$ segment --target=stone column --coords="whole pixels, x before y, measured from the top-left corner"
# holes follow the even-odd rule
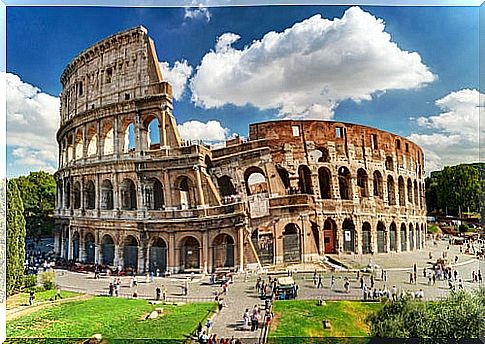
[[[282,221],[278,222],[275,228],[274,239],[273,237],[274,243],[274,250],[275,264],[282,264],[284,261],[284,256],[283,237],[282,232],[283,230],[281,222]]]
[[[69,228],[68,231],[68,255],[67,259],[70,260],[72,259],[73,255],[73,251],[72,234],[72,228]]]
[[[113,151],[114,149],[114,154],[117,160],[119,158],[121,149],[120,150],[119,127],[119,123],[118,116],[114,116],[113,133],[113,138],[114,144]]]
[[[120,196],[119,181],[119,177],[118,173],[114,172],[113,175],[113,207],[114,213],[117,215],[119,213],[120,205]]]
[[[98,120],[96,124],[97,128],[97,134],[96,132],[97,138],[97,154],[98,160],[102,158],[100,157],[104,154],[103,149],[103,136],[101,131],[102,129],[101,124],[102,123]]]
[[[355,253],[359,255],[362,255],[363,253],[363,245],[362,226],[362,222],[357,220],[354,220],[355,232],[355,240],[356,246]]]
[[[137,261],[138,269],[138,273],[145,273],[147,268],[145,264],[146,262],[146,243],[143,243],[141,240],[139,245]]]
[[[401,251],[401,244],[402,246],[401,237],[401,229],[396,222],[396,252],[400,253]]]
[[[212,266],[210,266],[210,259],[209,254],[210,256],[209,247],[209,234],[207,229],[203,234],[202,243],[202,259],[201,266],[203,267],[203,271],[204,273],[208,273],[208,268],[212,269]]]
[[[95,183],[95,208],[97,213],[97,217],[100,217],[101,203],[101,190],[100,175],[98,174],[96,174]]]
[[[370,247],[371,245],[371,250],[373,253],[377,253],[378,252],[377,235],[377,222],[375,221],[371,222],[370,221],[371,227],[371,240]]]
[[[159,133],[160,137],[160,145],[164,147],[167,147],[167,142],[166,123],[166,119],[167,115],[165,111],[162,111],[161,116],[161,124]]]
[[[179,269],[180,263],[178,263],[177,256],[177,250],[175,237],[175,233],[171,232],[173,233],[169,233],[169,237],[168,254],[167,270],[171,272],[172,273],[177,273]]]
[[[388,227],[384,222],[385,228],[385,252],[388,253],[390,252],[390,227]]]
[[[240,272],[244,271],[244,232],[245,228],[242,226],[240,226],[238,232],[238,241],[239,265],[239,270]]]
[[[201,178],[200,173],[200,165],[198,165],[196,171],[195,170],[196,176],[196,180],[197,186],[196,184],[198,196],[199,202],[198,202],[201,207],[205,207],[205,200],[203,191],[202,186]]]

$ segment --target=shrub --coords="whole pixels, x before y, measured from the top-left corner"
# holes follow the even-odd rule
[[[53,272],[47,271],[49,272],[44,272],[39,275],[39,281],[45,290],[50,290],[54,288],[56,280],[55,279],[55,273]]]
[[[35,287],[37,284],[37,275],[33,274],[29,274],[31,275],[27,275],[23,276],[22,280],[23,288],[29,289]]]
[[[469,229],[468,225],[464,224],[460,224],[458,228],[459,232],[463,233],[468,231]]]

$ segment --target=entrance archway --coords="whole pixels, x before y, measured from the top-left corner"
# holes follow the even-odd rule
[[[72,255],[72,259],[75,263],[76,262],[79,260],[80,239],[80,237],[78,232],[76,231],[73,236],[72,243],[73,251]]]
[[[386,252],[386,238],[385,227],[383,223],[379,221],[377,225],[377,247],[378,253],[382,253]]]
[[[252,232],[251,239],[254,246],[257,252],[261,264],[273,264],[273,258],[274,254],[273,245],[273,233],[262,233],[260,234],[258,228]]]
[[[110,235],[106,235],[102,237],[101,254],[101,263],[107,265],[113,265],[114,259],[114,242],[111,236]]]
[[[371,226],[369,222],[364,222],[362,226],[362,246],[363,254],[367,254],[372,253],[371,242]]]
[[[300,244],[300,231],[298,226],[294,223],[290,223],[285,226],[283,233],[283,244],[284,258],[284,262],[296,262],[300,261],[301,256],[300,251],[301,253]]]
[[[156,273],[158,269],[161,272],[165,272],[167,267],[167,246],[165,241],[158,237],[154,239],[149,252],[149,268],[150,272]]]
[[[334,221],[330,219],[326,219],[324,223],[323,233],[324,235],[324,247],[325,253],[336,253],[336,226]]]
[[[390,226],[390,251],[397,251],[397,228],[395,223],[393,221]]]
[[[212,253],[213,253],[213,269],[221,268],[234,267],[234,240],[230,235],[226,234],[219,234],[213,241]]]
[[[95,262],[95,239],[92,233],[87,233],[85,237],[85,253],[86,257],[85,262],[88,264],[94,264]]]
[[[123,251],[123,255],[124,267],[127,268],[132,269],[136,272],[138,268],[138,243],[137,239],[133,236],[129,235],[125,238],[124,242]]]
[[[414,249],[414,228],[412,224],[409,224],[409,243],[410,251],[413,251]]]
[[[191,236],[184,238],[181,247],[181,266],[182,270],[195,269],[200,269],[200,245],[197,239]]]
[[[406,226],[403,222],[401,225],[400,235],[401,237],[401,251],[404,252],[407,250],[407,243],[406,230]]]
[[[344,243],[343,247],[345,252],[355,252],[355,226],[352,221],[353,220],[347,219],[345,219],[342,225],[343,232],[344,236]]]

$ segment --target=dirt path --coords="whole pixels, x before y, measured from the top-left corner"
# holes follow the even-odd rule
[[[23,316],[28,315],[42,309],[44,309],[57,304],[62,303],[81,300],[86,300],[92,297],[92,295],[81,295],[78,296],[62,299],[59,301],[45,301],[37,303],[31,306],[21,306],[17,307],[7,310],[6,315],[6,320],[9,321],[16,319]]]

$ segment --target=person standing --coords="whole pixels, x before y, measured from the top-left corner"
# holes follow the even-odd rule
[[[331,283],[330,287],[333,291],[335,288],[335,278],[332,274],[331,279]]]
[[[243,315],[243,328],[244,330],[248,330],[249,326],[250,315],[249,314],[249,310],[247,307]]]
[[[322,276],[319,274],[318,276],[318,280],[317,289],[319,288],[323,288]]]
[[[372,274],[370,277],[370,288],[373,289],[374,287],[374,277]]]
[[[159,301],[160,300],[161,290],[158,286],[156,289],[156,301]]]
[[[29,305],[32,306],[34,302],[35,298],[35,293],[32,289],[29,293]]]

